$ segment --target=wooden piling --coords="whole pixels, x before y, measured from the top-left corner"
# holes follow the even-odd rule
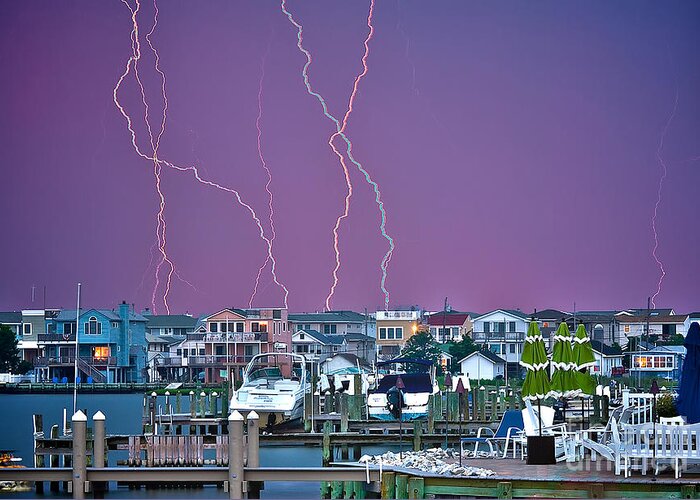
[[[435,399],[434,395],[429,395],[429,398],[427,408],[427,432],[431,434],[435,432],[435,422],[434,403],[434,399]]]
[[[82,411],[77,411],[72,418],[73,439],[72,454],[72,491],[74,499],[81,499],[85,498],[86,464],[86,440],[87,418]]]
[[[340,401],[340,407],[339,412],[341,417],[340,432],[348,432],[349,425],[348,404],[348,394],[346,393],[341,394],[339,399]]]
[[[304,398],[304,428],[305,432],[309,432],[313,431],[312,427],[313,417],[313,393],[305,393]]]
[[[394,472],[388,472],[384,471],[382,475],[381,482],[381,486],[380,495],[382,499],[392,499],[396,498],[396,478]]]
[[[328,420],[324,422],[323,429],[322,452],[322,464],[325,468],[329,466],[332,458],[332,453],[330,436],[332,431],[332,423]]]
[[[413,422],[413,451],[422,451],[422,422],[418,420]]]
[[[228,476],[229,486],[228,491],[229,495],[229,499],[240,499],[243,495],[244,465],[243,461],[244,441],[243,427],[244,421],[243,417],[238,411],[234,411],[228,418],[229,428],[229,462],[228,466],[229,472]]]
[[[425,491],[424,478],[420,477],[411,477],[408,481],[407,490],[409,500],[410,499],[425,499]]]
[[[100,468],[105,467],[106,463],[105,440],[105,415],[99,411],[93,415],[94,428],[93,445],[93,452],[92,456],[93,462],[93,467]],[[93,491],[93,497],[99,499],[104,498],[105,483],[100,482],[95,482],[92,487]]]
[[[247,431],[247,467],[256,468],[260,466],[259,453],[259,416],[255,411],[251,411],[247,417],[248,428]],[[254,482],[248,482],[248,498],[256,499],[260,497],[260,492],[264,484],[256,481]]]
[[[404,474],[396,474],[395,479],[395,494],[394,498],[399,499],[408,499],[408,475]]]

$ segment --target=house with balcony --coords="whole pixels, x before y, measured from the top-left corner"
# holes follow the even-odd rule
[[[427,316],[427,321],[431,335],[437,342],[446,343],[459,342],[472,331],[472,318],[479,315],[475,313],[447,310],[434,313]]]
[[[292,352],[292,339],[286,308],[270,308],[246,309],[226,308],[200,319],[194,332],[186,335],[183,341],[169,348],[170,352],[168,357],[160,358],[156,364],[159,376],[167,380],[190,381],[200,380],[210,383],[219,383],[225,380],[241,380],[244,367],[256,354],[272,352]]]
[[[35,370],[39,380],[52,381],[73,381],[76,352],[76,336],[77,334],[78,374],[81,382],[111,383],[144,382],[146,377],[146,354],[147,346],[145,336],[146,318],[132,311],[128,303],[122,302],[116,310],[98,309],[88,309],[81,312],[76,325],[76,310],[63,310],[47,321],[47,333],[37,335],[38,347],[40,354],[35,361]]]
[[[383,360],[391,359],[398,356],[406,342],[411,336],[418,332],[422,315],[420,310],[416,309],[409,310],[395,310],[377,311],[375,316],[377,327],[377,349],[378,357]]]
[[[14,332],[18,341],[18,348],[20,352],[20,358],[33,364],[35,359],[39,356],[38,340],[38,335],[46,333],[46,321],[56,314],[56,310],[33,309],[14,312],[0,312],[0,324],[7,326]]]
[[[595,360],[595,364],[592,368],[592,374],[608,377],[612,376],[613,368],[622,367],[624,356],[619,346],[610,346],[599,341],[595,340],[591,340],[591,345]]]
[[[475,344],[482,346],[497,355],[505,361],[509,376],[517,376],[520,372],[519,363],[529,324],[529,316],[518,310],[498,309],[473,318],[473,329],[472,338]]]
[[[620,314],[616,317],[619,325],[620,338],[619,343],[623,348],[627,346],[631,338],[659,340],[669,339],[676,335],[686,336],[691,323],[689,315],[662,314],[658,311],[651,310],[641,315]]]
[[[336,311],[332,311],[309,313],[299,313],[289,314],[288,318],[293,331],[304,330],[313,330],[325,335],[333,335],[362,334],[370,336],[374,336],[376,326],[375,321],[371,316],[347,310],[340,310]]]

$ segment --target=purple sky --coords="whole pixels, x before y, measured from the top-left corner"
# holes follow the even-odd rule
[[[363,79],[347,131],[357,157],[380,184],[388,215],[387,229],[397,243],[387,282],[393,307],[410,304],[439,309],[446,295],[455,309],[483,311],[498,307],[581,309],[643,307],[655,290],[660,271],[652,258],[651,218],[662,168],[655,155],[678,92],[678,103],[661,152],[668,169],[658,213],[659,255],[668,273],[656,304],[685,312],[699,309],[700,247],[700,67],[698,63],[700,2],[491,2],[382,0],[376,6],[367,77]],[[150,305],[155,273],[148,266],[156,228],[157,200],[152,165],[134,154],[124,120],[112,102],[112,91],[131,53],[129,9],[115,1],[3,2],[0,18],[0,124],[0,210],[3,234],[0,258],[0,309],[42,307],[42,288],[47,287],[48,306],[73,306],[76,281],[84,283],[83,302],[103,308],[124,299],[141,308]],[[341,167],[326,142],[335,129],[305,89],[300,73],[305,60],[296,47],[296,32],[275,1],[165,2],[160,4],[159,24],[152,38],[167,76],[169,116],[159,155],[180,165],[199,165],[202,176],[240,190],[267,226],[266,176],[257,157],[255,124],[261,61],[269,45],[263,92],[262,147],[274,178],[277,273],[290,290],[289,307],[296,311],[322,309],[334,264],[331,229],[342,208],[345,187]],[[172,312],[206,312],[222,306],[247,306],[255,276],[267,253],[249,216],[229,195],[195,183],[191,174],[163,170],[168,251],[179,272],[196,290],[176,279],[170,297]],[[368,2],[289,1],[288,7],[304,27],[304,43],[315,59],[309,70],[312,85],[327,99],[331,113],[342,117],[363,52]],[[383,304],[378,263],[386,250],[372,190],[355,170],[350,216],[341,228],[342,268],[333,307],[372,310]],[[134,119],[140,145],[147,145],[140,96],[132,74],[121,87],[120,100]],[[140,70],[154,118],[161,114],[160,81],[145,46]],[[263,276],[256,306],[279,304],[282,296],[267,269]],[[143,36],[151,28],[154,6],[146,1],[139,19]],[[36,302],[31,304],[31,285],[37,285]]]

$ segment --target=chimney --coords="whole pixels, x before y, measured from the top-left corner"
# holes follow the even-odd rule
[[[124,321],[128,321],[129,316],[129,312],[130,306],[125,302],[127,301],[122,301],[122,302],[119,306],[119,314],[120,318]]]

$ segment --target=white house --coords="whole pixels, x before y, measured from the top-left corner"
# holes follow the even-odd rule
[[[619,323],[620,335],[620,345],[624,348],[628,343],[628,339],[632,337],[644,338],[647,334],[651,336],[655,336],[659,338],[667,338],[679,334],[685,337],[690,326],[691,322],[690,315],[661,315],[655,314],[655,311],[651,311],[649,315],[640,315],[634,316],[626,314],[619,314],[616,319]]]
[[[620,349],[616,348],[595,340],[591,340],[591,345],[595,359],[595,364],[592,368],[592,373],[595,375],[599,375],[609,377],[611,376],[613,368],[623,366],[623,360],[624,356]]]
[[[518,371],[518,364],[522,354],[522,350],[529,323],[528,317],[523,311],[498,309],[473,318],[473,341],[484,346],[489,350],[503,359],[508,363],[509,371],[514,373]]]
[[[506,364],[505,360],[492,352],[488,350],[476,351],[467,356],[460,361],[460,372],[471,379],[494,379],[498,377],[504,377]]]

